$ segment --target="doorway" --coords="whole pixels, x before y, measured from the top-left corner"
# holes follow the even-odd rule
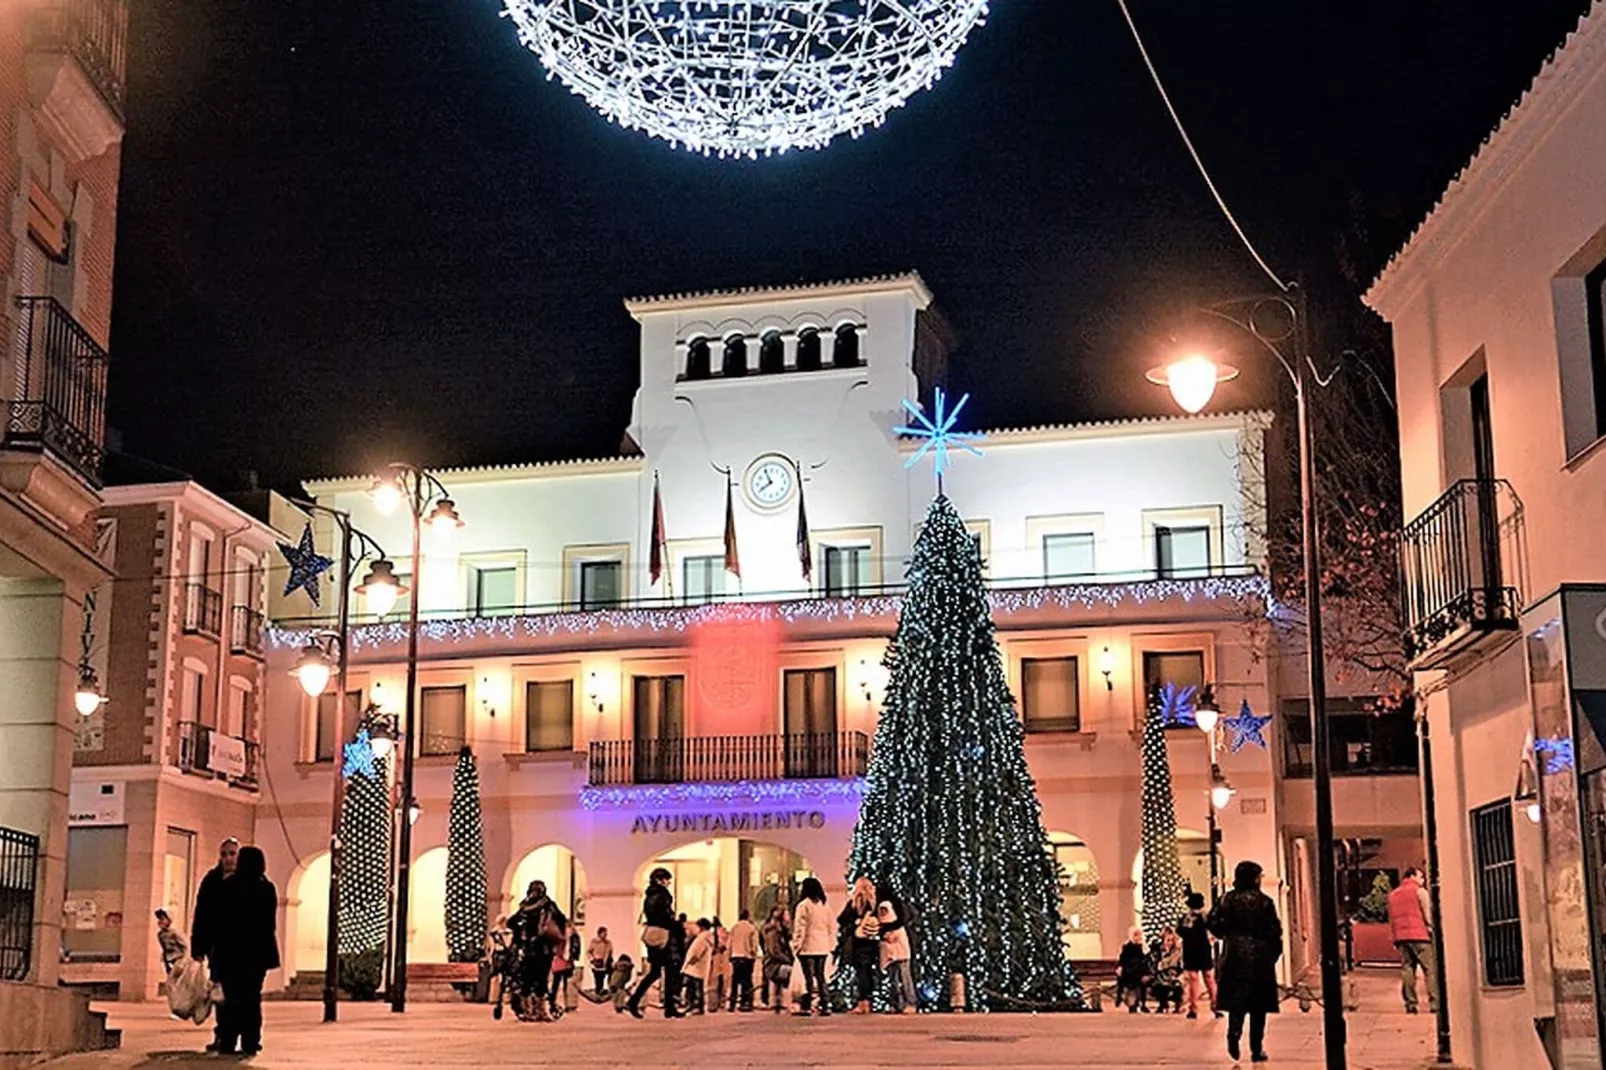
[[[683,675],[667,676],[633,676],[634,783],[678,783],[684,779],[684,715],[685,681]]]

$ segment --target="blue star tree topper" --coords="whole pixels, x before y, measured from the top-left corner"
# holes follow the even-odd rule
[[[319,554],[316,550],[309,522],[305,527],[298,546],[280,542],[277,546],[290,568],[284,591],[286,597],[299,588],[305,590],[314,606],[320,606],[320,576],[334,565],[334,560]]]
[[[1263,729],[1272,719],[1271,715],[1257,716],[1252,712],[1247,699],[1243,699],[1236,715],[1221,722],[1228,730],[1230,734],[1229,750],[1236,754],[1246,745],[1252,743],[1263,749],[1267,749],[1267,742],[1263,734]]]
[[[909,469],[922,460],[928,452],[933,455],[939,493],[941,492],[943,472],[952,465],[949,453],[951,448],[957,447],[979,457],[981,452],[973,443],[980,435],[953,429],[958,416],[969,399],[969,394],[964,394],[950,412],[946,408],[946,397],[942,388],[935,388],[933,414],[929,417],[914,403],[904,398],[903,405],[914,421],[914,426],[899,426],[893,429],[895,433],[924,440],[919,449],[905,461],[904,468]]]
[[[342,773],[345,778],[351,778],[355,773],[371,778],[378,776],[375,755],[370,737],[366,727],[358,730],[354,741],[343,745],[344,760]]]

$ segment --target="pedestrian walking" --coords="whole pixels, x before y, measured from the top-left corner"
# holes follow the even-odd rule
[[[1163,928],[1158,952],[1154,957],[1150,989],[1157,1000],[1157,1013],[1180,1013],[1182,1009],[1182,967],[1183,951],[1180,939],[1172,926],[1168,925]]]
[[[158,909],[153,913],[157,924],[157,936],[165,972],[171,975],[175,967],[188,957],[188,947],[182,935],[173,928],[171,916],[165,909]]]
[[[644,923],[642,941],[647,950],[648,968],[624,1009],[637,1018],[642,1018],[641,1002],[653,983],[663,978],[663,1006],[665,1018],[680,1017],[675,1005],[680,986],[680,957],[683,953],[683,932],[677,937],[678,926],[673,907],[673,897],[668,886],[673,876],[668,869],[658,866],[650,874],[648,887],[644,891],[642,914]]]
[[[1436,1014],[1438,1009],[1437,966],[1432,939],[1430,897],[1424,886],[1424,873],[1418,866],[1406,868],[1399,885],[1388,895],[1387,908],[1392,939],[1401,956],[1401,988],[1405,1009],[1408,1014],[1418,1014],[1418,997],[1416,987],[1416,972],[1421,971],[1428,996],[1430,1011]]]
[[[211,956],[222,906],[221,902],[223,882],[236,871],[240,847],[239,839],[228,837],[219,842],[218,861],[204,876],[197,890],[191,923],[190,954],[194,959],[207,961],[209,975],[214,984],[220,983]],[[216,1051],[222,1035],[221,1015],[214,1028],[214,1043],[207,1047],[207,1051]]]
[[[588,961],[593,977],[595,995],[599,997],[605,996],[609,990],[610,976],[614,966],[613,949],[606,926],[600,926],[588,946]]]
[[[1121,947],[1117,962],[1116,1002],[1126,1004],[1130,1013],[1147,1012],[1147,988],[1150,977],[1150,964],[1148,955],[1144,947],[1142,930],[1134,927],[1129,934],[1129,940]]]
[[[1279,1011],[1279,991],[1275,968],[1282,951],[1282,929],[1273,901],[1259,890],[1263,871],[1259,864],[1246,860],[1236,865],[1233,889],[1221,898],[1209,916],[1209,929],[1222,943],[1218,967],[1218,1007],[1228,1013],[1227,1051],[1235,1061],[1240,1058],[1240,1042],[1246,1017],[1249,1025],[1249,1040],[1252,1062],[1267,1062],[1264,1046],[1266,1016]]]
[[[695,934],[688,945],[682,970],[682,983],[685,988],[687,1014],[704,1014],[706,987],[713,966],[714,944],[713,927],[709,919],[703,918],[695,923]]]
[[[262,1048],[262,989],[266,973],[281,966],[276,931],[278,900],[277,889],[266,876],[266,859],[260,848],[249,846],[238,849],[235,871],[220,884],[212,941],[207,951],[212,974],[222,987],[223,999],[217,1010],[217,1050],[221,1055],[239,1052],[248,1056],[257,1054]]]
[[[868,877],[861,876],[855,882],[848,900],[838,917],[839,945],[854,973],[856,1000],[852,1014],[867,1014],[879,979],[880,941],[879,903],[874,884]]]
[[[521,952],[520,971],[521,1001],[515,1009],[522,1020],[549,1021],[552,1016],[549,1006],[549,986],[555,957],[564,941],[567,919],[548,895],[545,882],[537,880],[531,882],[517,912],[509,920],[510,927],[519,943]]]
[[[723,926],[718,916],[712,919],[711,934],[713,941],[705,1003],[708,1011],[712,1013],[723,1009],[731,991],[732,968],[728,932]]]
[[[1198,999],[1201,988],[1208,993],[1210,1012],[1217,1017],[1221,1016],[1217,1006],[1215,971],[1215,958],[1213,942],[1204,913],[1204,896],[1197,892],[1188,894],[1187,901],[1188,912],[1178,925],[1178,934],[1182,944],[1182,963],[1187,1015],[1189,1019],[1197,1019]]]
[[[760,932],[760,943],[763,956],[762,990],[763,1002],[777,1013],[784,1012],[787,1001],[787,993],[794,962],[788,913],[785,905],[776,903]]]
[[[877,913],[880,929],[880,968],[889,979],[891,994],[891,1008],[894,1013],[913,1014],[917,1012],[916,995],[911,968],[912,948],[903,904],[889,884],[882,882],[877,887],[878,908]]]
[[[573,1009],[577,1004],[572,994],[571,982],[581,949],[581,938],[571,924],[567,929],[565,937],[559,941],[553,957],[552,972],[551,1003],[555,1012],[560,1003],[566,1009]]]
[[[801,899],[796,909],[791,940],[792,948],[802,972],[804,993],[797,1013],[806,1017],[811,1011],[825,1017],[831,1013],[826,989],[825,960],[831,953],[836,942],[835,926],[828,910],[823,887],[817,877],[810,876],[802,882]]]
[[[732,980],[729,998],[729,1010],[751,1012],[754,1004],[753,979],[754,968],[759,949],[759,934],[750,917],[750,911],[744,908],[740,912],[738,921],[729,931],[729,945]]]

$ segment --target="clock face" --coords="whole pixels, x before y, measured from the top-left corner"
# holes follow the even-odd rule
[[[790,462],[783,458],[771,456],[762,458],[754,462],[749,468],[745,482],[745,491],[750,501],[757,507],[768,510],[779,508],[789,500],[795,489],[795,475]]]

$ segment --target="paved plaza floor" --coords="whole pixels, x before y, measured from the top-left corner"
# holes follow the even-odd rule
[[[1074,1015],[925,1015],[910,1017],[836,1015],[828,1019],[797,1019],[762,1011],[666,1021],[656,1015],[640,1022],[588,1002],[555,1024],[494,1022],[487,1007],[476,1005],[416,1004],[401,1016],[378,1004],[342,1004],[342,1021],[324,1026],[317,1003],[268,1003],[263,1052],[249,1061],[252,1067],[378,1070],[400,1067],[697,1067],[827,1068],[912,1067],[1230,1067],[1224,1048],[1224,1021],[1114,1012]],[[232,1061],[200,1054],[211,1030],[172,1021],[160,1004],[106,1004],[112,1026],[124,1029],[121,1051],[71,1056],[48,1064],[54,1070],[175,1070],[186,1066],[215,1067]],[[1363,974],[1359,976],[1360,1008],[1349,1015],[1350,1067],[1360,1070],[1403,1070],[1427,1065],[1432,1051],[1432,1016],[1403,1014],[1392,974]],[[1269,1025],[1270,1067],[1315,1068],[1323,1065],[1319,1007],[1304,1015],[1291,1002]]]

